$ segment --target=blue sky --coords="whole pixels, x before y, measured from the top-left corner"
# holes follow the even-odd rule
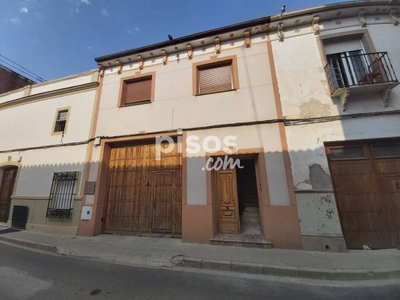
[[[151,1],[123,0],[0,0],[0,56],[0,64],[4,64],[4,56],[32,71],[47,80],[58,78],[96,68],[94,58],[100,56],[138,47],[166,40],[168,33],[176,37],[182,36],[269,15],[278,14],[282,5],[286,3],[287,11],[336,2],[327,0],[305,0],[301,1],[287,0],[280,1],[252,0],[185,0],[165,1],[155,0]]]

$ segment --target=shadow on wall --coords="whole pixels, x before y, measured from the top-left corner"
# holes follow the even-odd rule
[[[82,163],[45,165],[25,165],[22,161],[16,180],[11,206],[9,222],[10,223],[14,205],[28,206],[29,211],[26,229],[60,233],[76,234],[79,223],[82,198],[84,191],[85,171],[88,165]],[[189,175],[186,179],[190,189],[187,193],[187,202],[182,206],[197,208],[195,213],[197,220],[185,218],[200,227],[199,234],[203,234],[201,227],[211,235],[216,233],[216,221],[215,199],[207,199],[211,185],[210,179],[206,175],[207,171],[202,170],[206,162],[206,157],[197,157],[195,158],[187,158],[187,171]],[[69,219],[46,218],[53,178],[55,172],[78,172],[76,183],[74,187],[74,195],[72,203],[73,210]],[[276,163],[281,161],[282,153],[276,152],[263,153],[267,169],[271,166],[265,177],[261,177],[258,187],[265,187],[265,190],[258,193],[269,193],[268,183],[277,181],[274,177],[274,170],[280,173],[284,166]],[[328,173],[320,166],[310,166],[309,188],[326,190],[331,187]],[[305,211],[299,209],[299,217],[301,225],[304,220],[308,220],[318,209],[310,209]],[[298,156],[313,156],[314,151],[309,150],[295,153]],[[335,208],[328,208],[332,219],[338,218]],[[275,189],[286,189],[286,182],[281,182],[279,186],[275,185]],[[282,222],[277,227],[285,228],[285,218],[276,221]],[[329,228],[329,226],[318,224],[319,228]],[[288,221],[288,226],[295,226],[292,221]],[[199,216],[200,210],[208,216]],[[323,218],[317,218],[316,222],[323,222]],[[91,167],[97,169],[98,164],[94,163]],[[270,201],[264,205],[271,207]],[[337,229],[334,234],[342,234]],[[318,201],[314,201],[314,206],[318,205]],[[298,201],[298,205],[303,206],[302,202]],[[284,212],[293,215],[292,211]],[[269,182],[261,182],[267,179]],[[318,230],[315,234],[321,234]],[[304,204],[308,207],[311,204]],[[190,211],[187,216],[191,215]],[[183,213],[185,214],[185,207]]]
[[[28,216],[26,222],[26,229],[29,230],[63,234],[76,234],[79,221],[82,202],[82,197],[84,186],[84,173],[87,165],[83,163],[64,164],[32,165],[26,165],[22,162],[19,168],[15,182],[14,191],[11,197],[10,211],[8,225],[12,226],[14,206],[22,206],[28,208]],[[18,218],[17,213],[14,218]],[[58,174],[57,178],[54,174]]]
[[[264,224],[264,234],[273,228],[285,228],[289,229],[298,226],[302,239],[303,247],[307,249],[320,250],[341,250],[345,249],[341,225],[327,159],[325,153],[325,148],[321,146],[313,150],[293,151],[289,153],[292,163],[292,172],[294,179],[296,205],[286,205],[287,210],[278,212],[272,209],[285,209],[285,205],[274,205],[269,202],[263,202],[266,198],[260,198],[262,209],[266,208],[264,216],[268,215],[270,221],[274,216],[268,214],[272,212],[279,217],[274,225]],[[22,163],[17,176],[11,207],[10,216],[12,216],[14,205],[28,206],[29,212],[26,229],[69,234],[76,234],[80,219],[80,214],[84,190],[85,172],[88,165],[82,163],[68,164],[26,166]],[[189,226],[192,234],[204,235],[204,242],[218,232],[218,197],[213,189],[215,178],[202,169],[206,163],[206,157],[186,158],[187,177],[182,179],[182,185],[187,194],[182,206],[183,221],[183,232],[185,236],[185,225]],[[49,202],[49,198],[55,172],[78,172],[74,193],[71,218],[67,219],[61,219],[45,218]],[[276,163],[281,161],[282,152],[264,152],[263,156],[265,160],[265,176],[258,176],[262,170],[256,169],[258,194],[272,198],[273,192],[286,187],[286,181],[280,181],[277,185],[275,176],[285,167]],[[279,239],[288,239],[288,236],[277,237],[275,232],[269,233],[277,239],[276,244],[282,243]],[[130,172],[129,166],[121,165],[121,172]],[[91,166],[97,170],[98,162]],[[102,199],[107,200],[106,194]],[[350,168],[351,173],[356,171]],[[255,158],[251,156],[244,159]],[[297,225],[292,221],[296,219]],[[281,201],[276,199],[272,201]]]

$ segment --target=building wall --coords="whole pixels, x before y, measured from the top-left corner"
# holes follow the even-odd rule
[[[332,250],[342,250],[346,248],[343,238],[330,176],[328,163],[325,153],[324,142],[358,139],[399,136],[398,130],[400,123],[398,116],[378,116],[327,122],[323,123],[307,124],[307,119],[323,117],[342,116],[350,114],[391,111],[398,110],[400,106],[400,88],[396,87],[392,91],[388,107],[384,107],[381,95],[377,93],[365,93],[355,96],[350,94],[347,111],[343,111],[342,105],[339,99],[331,98],[329,86],[324,69],[325,64],[322,43],[324,37],[334,34],[344,35],[350,32],[364,31],[369,34],[377,51],[387,51],[396,74],[400,75],[400,51],[395,42],[400,38],[400,33],[397,27],[389,23],[387,15],[380,15],[378,20],[371,16],[367,20],[368,24],[367,28],[362,28],[356,17],[343,19],[338,22],[324,22],[320,24],[321,31],[319,35],[314,35],[311,26],[307,26],[285,31],[285,38],[282,43],[275,39],[272,43],[283,112],[286,119],[302,119],[303,124],[286,126],[286,131],[293,176],[304,247],[305,249]]]
[[[21,91],[0,95],[0,169],[13,164],[19,167],[12,200],[9,222],[11,224],[12,209],[13,205],[23,205],[29,207],[27,230],[34,230],[70,234],[76,234],[80,216],[80,212],[87,160],[87,146],[92,121],[94,105],[97,87],[98,71],[90,72],[63,79],[36,85],[22,90],[25,96],[21,97]],[[54,172],[66,172],[69,171],[77,171],[79,175],[76,183],[72,218],[63,220],[51,219],[46,219],[46,211]],[[52,133],[57,109],[66,107],[70,109],[65,135]],[[71,143],[78,143],[75,145],[67,145]]]
[[[206,136],[217,136],[221,141],[227,136],[237,136],[237,149],[247,149],[264,148],[263,159],[269,181],[264,183],[270,201],[265,209],[264,234],[273,242],[275,247],[300,248],[298,217],[296,209],[291,205],[288,186],[283,183],[287,181],[281,142],[281,133],[277,124],[254,126],[231,126],[239,122],[246,122],[274,120],[278,118],[274,88],[265,35],[252,36],[252,44],[250,48],[245,47],[242,38],[222,43],[222,50],[217,58],[237,55],[239,86],[238,90],[199,96],[193,96],[193,63],[209,61],[211,57],[216,56],[214,45],[206,45],[201,49],[195,49],[193,59],[189,60],[186,52],[170,54],[166,65],[162,65],[161,59],[156,57],[152,60],[146,60],[144,69],[141,74],[155,72],[155,94],[153,103],[118,108],[121,78],[133,76],[139,71],[136,63],[122,66],[122,74],[117,74],[117,68],[106,68],[101,91],[96,136],[103,136],[110,139],[125,135],[137,135],[133,139],[153,132],[176,131],[181,128],[185,137],[196,135],[201,143]],[[209,243],[216,232],[215,205],[208,200],[212,189],[206,171],[201,171],[206,162],[206,152],[203,148],[196,154],[189,154],[184,151],[183,155],[187,162],[184,166],[184,189],[183,218],[183,241]],[[90,221],[81,221],[80,226],[80,234],[96,234],[102,231],[99,219],[103,216],[103,209],[102,195],[89,196],[85,196],[85,205],[94,206],[94,219]],[[100,146],[93,150],[89,179],[102,184],[103,180],[100,176],[99,166],[105,163],[104,150]],[[224,127],[205,130],[190,130],[196,128],[216,125]],[[276,220],[271,215],[280,216]]]
[[[0,66],[0,94],[8,92],[17,89],[21,88],[25,86],[30,85],[33,83],[32,81],[2,66]]]
[[[200,96],[193,96],[192,67],[193,63],[211,60],[210,56],[216,55],[214,48],[209,46],[205,52],[196,51],[192,60],[187,59],[184,52],[178,54],[180,58],[178,62],[175,55],[171,55],[167,65],[161,65],[157,59],[154,63],[146,62],[143,74],[156,71],[155,80],[155,98],[153,103],[119,108],[118,103],[121,78],[132,76],[138,71],[136,66],[125,66],[122,74],[117,74],[116,69],[107,69],[103,82],[97,130],[96,135],[119,135],[137,133],[141,131],[152,132],[182,128],[270,119],[276,118],[276,111],[268,59],[265,42],[259,38],[253,42],[252,48],[244,48],[242,40],[235,41],[235,46],[225,45],[217,58],[236,55],[238,60],[239,80],[239,90]]]

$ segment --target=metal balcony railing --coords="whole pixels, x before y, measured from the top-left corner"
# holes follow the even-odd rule
[[[344,88],[356,86],[370,85],[384,83],[397,83],[398,81],[387,52],[379,52],[362,54],[361,51],[351,51],[327,55],[328,64],[324,67],[328,77],[332,94],[339,88]]]

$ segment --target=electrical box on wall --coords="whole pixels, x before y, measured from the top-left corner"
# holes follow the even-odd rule
[[[93,207],[91,206],[83,206],[81,212],[81,220],[91,220],[92,216]]]
[[[96,186],[96,182],[92,181],[87,181],[85,184],[85,189],[84,191],[85,195],[94,195],[95,193]]]

